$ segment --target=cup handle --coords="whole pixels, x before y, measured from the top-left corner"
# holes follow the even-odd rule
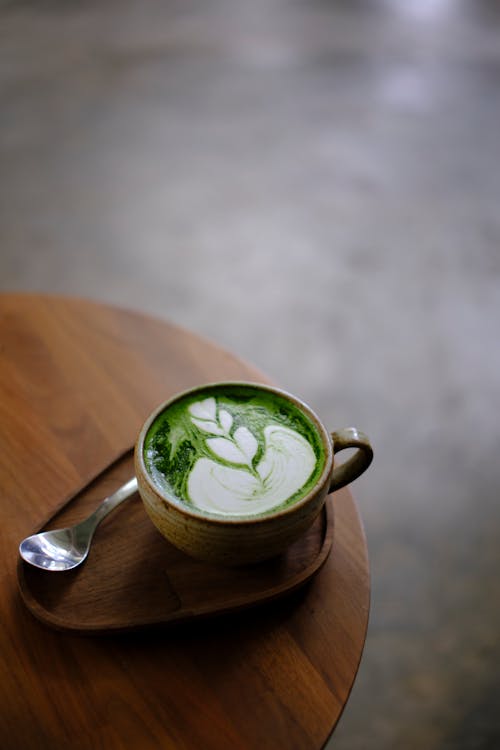
[[[346,461],[333,469],[330,480],[329,494],[330,493],[347,485],[360,476],[368,467],[371,463],[373,458],[373,450],[368,437],[362,432],[353,427],[342,429],[331,434],[335,456],[340,451],[349,448],[357,448],[355,454]]]

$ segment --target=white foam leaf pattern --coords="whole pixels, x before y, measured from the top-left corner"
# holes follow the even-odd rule
[[[188,410],[191,415],[199,419],[215,421],[216,419],[216,402],[214,397],[210,397],[202,401],[196,402],[190,405]]]
[[[219,435],[221,436],[226,434],[225,430],[219,426],[216,422],[207,420],[203,420],[192,417],[191,420],[197,427],[203,431],[213,435]]]
[[[233,423],[233,419],[230,413],[223,409],[219,411],[219,422],[226,434],[229,434]]]
[[[258,442],[254,436],[247,427],[243,426],[237,429],[234,434],[234,438],[239,448],[246,457],[249,464],[251,463],[258,449]]]
[[[239,516],[266,512],[286,501],[306,483],[314,470],[316,459],[314,452],[307,440],[294,430],[280,425],[269,425],[264,429],[265,451],[257,466],[257,477],[246,469],[226,466],[206,457],[198,458],[188,478],[188,494],[195,506],[206,511]],[[236,451],[241,452],[232,441],[219,438],[213,438],[206,441],[221,450],[218,454],[227,461],[235,461],[228,455],[236,456]]]
[[[226,462],[240,464],[248,464],[248,458],[233,441],[229,439],[220,437],[206,439],[207,446],[220,458]]]

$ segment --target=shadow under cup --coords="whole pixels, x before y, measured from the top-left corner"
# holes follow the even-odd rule
[[[135,448],[135,466],[140,494],[146,510],[154,524],[169,542],[195,558],[225,565],[249,564],[276,556],[306,532],[322,509],[327,494],[350,482],[366,470],[372,460],[373,452],[368,438],[358,430],[349,428],[330,434],[312,410],[299,399],[277,388],[256,383],[225,382],[204,385],[178,394],[159,406],[148,418],[141,429]],[[333,468],[333,453],[345,448],[356,448],[355,454],[344,463]]]

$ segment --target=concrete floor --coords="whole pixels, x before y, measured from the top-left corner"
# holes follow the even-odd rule
[[[500,501],[500,340],[500,6],[493,0],[361,0],[164,2],[137,0],[77,3],[41,0],[0,3],[1,95],[0,136],[0,288],[42,290],[83,295],[155,313],[205,334],[252,361],[282,385],[309,401],[331,427],[354,423],[370,434],[377,453],[372,469],[354,487],[366,527],[373,575],[372,614],[366,650],[352,697],[330,744],[338,750],[440,749],[475,750],[500,747]]]

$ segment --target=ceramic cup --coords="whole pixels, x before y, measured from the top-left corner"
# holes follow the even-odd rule
[[[237,565],[253,563],[270,558],[282,552],[308,529],[320,512],[328,494],[350,483],[364,472],[372,462],[373,452],[367,435],[352,427],[329,432],[309,406],[291,394],[267,385],[231,382],[206,384],[178,394],[159,406],[146,420],[137,439],[135,450],[135,467],[139,490],[145,508],[153,523],[169,542],[193,557],[218,564]],[[355,448],[355,453],[342,464],[334,466],[334,455],[347,448]]]

